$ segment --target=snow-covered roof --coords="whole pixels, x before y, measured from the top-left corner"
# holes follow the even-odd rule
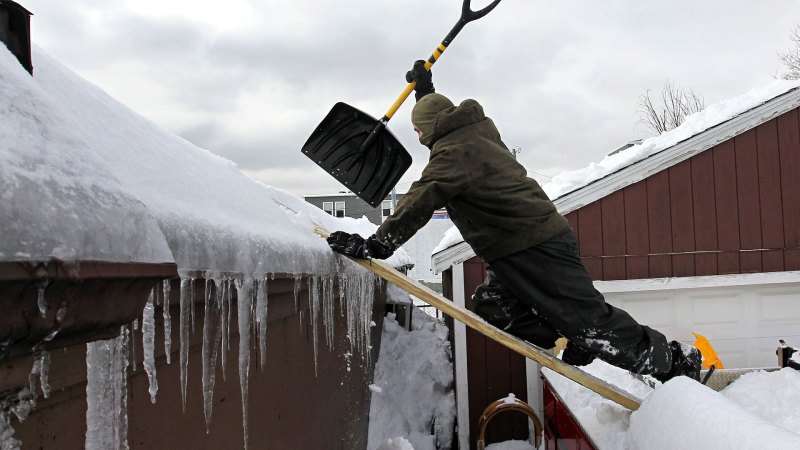
[[[0,247],[0,261],[67,259],[157,263],[174,261],[182,270],[209,270],[248,273],[286,272],[331,273],[336,269],[338,259],[314,231],[317,224],[331,231],[339,229],[370,235],[376,228],[367,219],[336,219],[288,192],[254,181],[238,170],[234,163],[164,131],[58,63],[38,47],[33,48],[37,71],[32,78],[4,46],[0,46],[0,222],[4,223]],[[408,263],[402,251],[392,263],[399,265]]]
[[[689,158],[718,144],[800,106],[800,80],[776,80],[769,84],[753,89],[742,95],[710,105],[703,110],[687,117],[681,126],[610,155],[598,162],[577,170],[562,172],[542,187],[562,214],[566,214]],[[434,271],[446,270],[456,260],[462,261],[474,255],[463,257],[471,251],[456,229],[448,233],[434,251]],[[450,256],[444,258],[444,249]]]

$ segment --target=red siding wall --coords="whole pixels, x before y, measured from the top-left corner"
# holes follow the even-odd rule
[[[527,391],[525,358],[468,327],[466,336],[467,350],[467,368],[469,380],[469,391],[470,445],[474,447],[479,429],[479,419],[484,409],[494,401],[507,397],[509,393],[514,393],[516,397],[523,401],[527,401]],[[528,424],[526,416],[519,414],[506,414],[494,418],[487,429],[485,442],[489,444],[513,439],[524,440],[528,438]],[[465,278],[464,285],[469,310],[472,309],[469,300],[476,287],[482,283],[485,276],[484,272],[486,265],[480,258],[475,257],[464,263]]]
[[[583,260],[593,279],[606,280],[712,275],[800,270],[800,109],[795,109],[684,161],[568,214],[567,218],[577,233]]]

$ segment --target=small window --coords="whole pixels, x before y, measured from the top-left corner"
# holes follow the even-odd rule
[[[390,216],[394,212],[392,207],[392,203],[391,200],[384,200],[382,203],[382,219],[384,220]]]
[[[323,202],[322,207],[323,211],[331,215],[333,215],[333,202]]]
[[[337,217],[345,217],[345,202],[343,201],[339,201],[335,202],[335,207],[334,216]]]

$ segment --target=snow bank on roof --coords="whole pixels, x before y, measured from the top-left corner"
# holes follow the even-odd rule
[[[550,199],[554,200],[648,157],[666,149],[758,106],[791,90],[800,88],[800,80],[776,80],[769,84],[753,89],[743,95],[713,104],[698,112],[687,117],[681,126],[657,136],[646,139],[641,143],[609,156],[598,162],[581,169],[570,171],[563,171],[542,187]],[[433,252],[434,254],[464,240],[458,231],[451,229]]]
[[[543,368],[542,372],[587,433],[600,450],[607,449],[624,449],[624,444],[630,420],[631,411],[604,398],[582,386],[547,368]],[[640,398],[645,398],[652,393],[653,389],[642,381],[633,377],[629,372],[611,365],[596,358],[592,363],[580,368],[587,372],[608,382]]]
[[[759,448],[781,449],[800,448],[800,435],[783,428],[747,411],[721,394],[686,377],[676,377],[654,391],[631,416],[625,448],[645,448],[654,450],[728,448],[754,449]],[[797,405],[793,405],[791,410],[795,410]]]
[[[744,374],[733,383],[721,391],[726,398],[736,403],[747,411],[784,428],[800,435],[800,382],[800,372],[791,368],[784,368],[777,371],[755,371]]]
[[[175,261],[180,269],[255,272],[292,272],[331,273],[339,260],[314,230],[317,224],[329,230],[343,229],[369,236],[376,228],[366,220],[337,219],[291,194],[248,178],[231,162],[160,129],[64,67],[35,46],[36,74],[32,79],[5,48],[0,48],[0,115],[0,218],[5,226],[0,246],[0,260],[41,259],[51,257],[116,261],[160,262]],[[402,253],[391,263],[406,263]]]
[[[800,86],[800,80],[776,80],[765,86],[755,88],[742,95],[710,105],[701,111],[687,117],[682,125],[655,137],[645,139],[642,143],[606,157],[598,163],[592,163],[583,169],[562,172],[542,187],[551,199],[556,199],[601,178],[661,151],[698,134]]]
[[[433,255],[439,252],[457,244],[463,242],[463,238],[460,232],[457,227],[453,226],[446,230],[440,243],[436,246],[432,252]]]
[[[586,371],[643,399],[642,407],[634,413],[569,380],[556,372],[543,368],[542,373],[555,389],[571,412],[599,449],[638,448],[656,449],[747,448],[800,448],[800,412],[797,407],[800,402],[800,371],[787,368],[776,371],[757,371],[745,374],[719,393],[685,377],[673,379],[654,390],[625,371],[596,359],[589,365],[582,367]],[[761,439],[762,446],[743,445]],[[795,446],[780,446],[791,441]],[[770,434],[756,437],[767,430]]]
[[[0,45],[0,178],[0,220],[3,230],[0,246],[0,260],[48,259],[52,257],[63,259],[89,259],[119,261],[172,261],[172,255],[156,221],[138,198],[125,190],[108,165],[92,148],[81,132],[75,128],[75,119],[45,87],[32,78],[5,47]],[[50,60],[37,58],[37,72],[48,73]]]

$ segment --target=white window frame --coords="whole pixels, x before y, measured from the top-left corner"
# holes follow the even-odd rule
[[[385,221],[390,215],[394,213],[394,208],[391,200],[384,200],[381,205],[381,211],[382,221]],[[384,212],[388,209],[389,210],[389,214],[388,215]]]
[[[338,201],[334,202],[334,214],[332,214],[336,217],[346,217],[346,202],[344,201]]]
[[[322,210],[331,215],[334,215],[334,202],[327,201],[323,201],[325,202],[322,202]]]

